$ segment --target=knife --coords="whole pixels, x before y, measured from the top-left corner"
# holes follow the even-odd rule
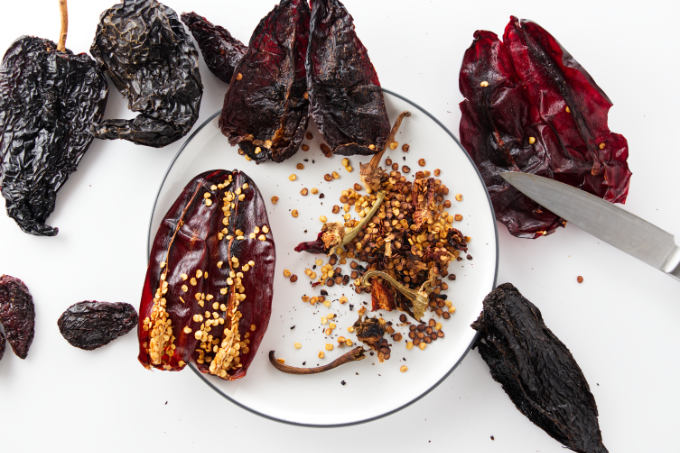
[[[680,249],[676,244],[672,234],[617,206],[585,191],[549,178],[521,172],[509,171],[501,175],[506,181],[522,193],[542,206],[594,236],[670,275],[680,278]]]

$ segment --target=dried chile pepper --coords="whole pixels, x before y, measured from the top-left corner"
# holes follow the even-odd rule
[[[358,346],[340,356],[327,364],[315,367],[296,367],[288,365],[275,357],[275,351],[270,351],[268,355],[269,361],[274,367],[280,371],[291,374],[296,374],[300,375],[305,374],[315,374],[331,370],[347,363],[364,359],[366,350],[362,346]]]
[[[138,317],[135,308],[128,303],[118,302],[114,303],[94,301],[84,301],[72,305],[62,313],[57,322],[61,334],[71,345],[86,350],[92,350],[105,345],[133,329],[138,323]]]
[[[7,274],[0,277],[0,325],[2,325],[7,340],[10,344],[15,354],[25,360],[34,336],[34,327],[35,311],[32,297],[24,283],[20,280]]]
[[[154,240],[141,301],[138,331],[140,348],[139,359],[144,366],[170,370],[180,370],[190,361],[195,362],[199,370],[229,380],[243,377],[257,350],[268,324],[271,311],[275,250],[264,201],[252,180],[240,171],[213,170],[198,175],[187,185],[164,217]]]
[[[4,334],[0,328],[0,359],[2,359],[5,350],[6,340]]]
[[[247,51],[247,46],[237,39],[232,36],[226,29],[218,25],[214,25],[205,18],[193,12],[180,14],[181,20],[188,27],[198,44],[204,60],[209,69],[222,81],[229,83],[232,77],[235,68]]]
[[[334,154],[346,155],[357,154],[373,154],[384,148],[390,129],[390,125],[378,76],[370,60],[366,49],[357,36],[352,17],[339,0],[311,0],[312,8],[310,30],[310,41],[306,59],[307,81],[310,103],[310,115]]]
[[[177,140],[188,133],[198,117],[203,88],[198,67],[198,53],[189,35],[173,10],[156,0],[125,0],[102,13],[90,52],[105,69],[118,89],[128,100],[129,109],[141,113],[133,120],[107,119],[95,125],[94,132],[96,137],[104,139],[123,139],[147,146],[162,147]]]
[[[77,166],[93,139],[89,131],[92,124],[100,120],[104,111],[108,92],[106,80],[94,61],[86,54],[75,55],[64,47],[66,18],[65,1],[62,5],[62,40],[59,45],[47,39],[25,36],[16,40],[5,53],[0,70],[0,182],[8,214],[25,232],[37,235],[54,236],[59,230],[44,223],[55,207],[57,192]]]
[[[279,162],[291,157],[299,149],[307,126],[309,105],[306,92],[305,53],[308,48],[310,11],[305,0],[283,0],[270,13],[261,20],[250,39],[247,52],[237,66],[226,94],[219,122],[222,131],[232,145],[237,145],[251,158],[257,162],[269,159]]]
[[[381,319],[368,317],[364,318],[362,314],[353,325],[358,340],[364,343],[372,349],[376,351],[379,361],[389,360],[391,352],[390,345],[385,337],[386,330]]]
[[[493,32],[475,31],[473,44],[465,53],[459,79],[460,89],[466,99],[460,104],[462,115],[460,126],[461,142],[479,168],[491,197],[497,217],[514,236],[532,238],[551,233],[565,221],[527,198],[503,180],[499,173],[508,170],[519,170],[553,178],[590,192],[612,202],[625,202],[631,174],[626,163],[628,152],[626,139],[622,135],[611,132],[607,125],[607,116],[612,103],[581,65],[546,31],[535,23],[511,17],[501,42]]]
[[[597,417],[598,413],[595,401],[584,375],[568,349],[544,323],[539,309],[529,301],[509,282],[499,286],[484,299],[482,314],[471,326],[480,333],[475,345],[490,368],[493,378],[500,383],[518,409],[534,423],[568,448],[581,453],[604,453],[608,450],[603,446]]]

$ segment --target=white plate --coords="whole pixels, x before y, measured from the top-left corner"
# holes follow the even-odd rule
[[[288,364],[314,366],[325,363],[349,349],[336,347],[322,361],[316,356],[330,340],[323,335],[322,316],[335,312],[335,337],[340,335],[357,340],[345,329],[356,320],[358,307],[370,301],[370,295],[356,295],[350,286],[335,286],[329,289],[330,308],[301,302],[301,295],[319,295],[319,288],[312,289],[304,270],[313,266],[318,255],[293,252],[294,246],[301,241],[314,239],[321,226],[319,215],[326,215],[330,221],[338,217],[331,213],[332,204],[339,204],[340,191],[358,182],[359,163],[369,161],[368,156],[350,156],[353,173],[348,173],[341,164],[343,156],[324,157],[319,148],[319,133],[311,128],[315,139],[304,141],[311,147],[282,163],[269,162],[257,165],[239,155],[219,131],[217,113],[208,119],[186,142],[172,163],[161,185],[152,215],[149,236],[149,245],[163,216],[189,180],[201,172],[218,168],[243,170],[254,180],[267,203],[269,220],[276,244],[277,258],[272,316],[265,336],[245,378],[229,382],[194,371],[217,392],[240,406],[268,418],[295,424],[322,426],[336,426],[363,422],[392,413],[420,398],[445,378],[466,354],[475,336],[470,326],[480,313],[484,296],[494,287],[497,267],[497,238],[495,222],[487,193],[476,169],[451,133],[424,109],[396,94],[385,90],[385,99],[390,119],[394,120],[400,111],[409,110],[413,115],[405,119],[396,138],[400,145],[396,150],[386,152],[384,157],[411,168],[411,175],[420,168],[417,159],[426,158],[426,169],[442,169],[441,178],[449,188],[453,205],[449,212],[462,214],[464,219],[455,226],[472,238],[468,248],[474,259],[451,264],[449,270],[458,276],[449,285],[448,295],[457,308],[450,320],[442,320],[446,337],[430,344],[423,352],[417,348],[407,351],[403,342],[393,342],[391,359],[381,363],[373,356],[320,374],[301,376],[281,373],[268,364],[267,353],[272,350]],[[318,187],[325,197],[299,195],[303,187]],[[289,269],[300,277],[294,285],[282,276],[283,269]],[[325,183],[323,175],[336,170],[342,177]],[[400,312],[382,314],[397,325]],[[344,294],[350,301],[342,306],[337,299]],[[291,218],[291,209],[299,209],[299,218]],[[400,149],[404,142],[411,146],[407,154]],[[463,193],[463,201],[457,203],[452,196]],[[275,195],[281,199],[275,206],[269,200]],[[288,181],[291,173],[298,175],[295,182]],[[304,170],[296,170],[297,163],[304,163]],[[408,372],[399,372],[402,365],[408,365]],[[300,350],[293,348],[296,341],[303,345]]]

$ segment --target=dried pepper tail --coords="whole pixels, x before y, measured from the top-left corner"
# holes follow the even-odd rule
[[[173,142],[188,133],[198,117],[203,88],[198,67],[198,53],[189,35],[173,10],[155,0],[125,0],[102,13],[93,44],[90,50],[95,59],[103,66],[120,92],[128,98],[129,109],[141,113],[133,120],[114,119],[104,120],[93,127],[96,137],[104,139],[124,139],[148,146],[161,147]]]
[[[193,12],[181,14],[181,19],[188,27],[198,44],[201,52],[208,68],[222,81],[229,83],[232,77],[235,68],[246,53],[248,47],[237,39],[233,37],[226,29],[218,25],[214,25],[205,18]]]
[[[57,322],[61,334],[72,346],[87,350],[92,350],[105,345],[133,329],[138,323],[138,318],[136,310],[132,305],[121,302],[114,303],[93,301],[84,301],[72,305],[62,313]]]
[[[227,379],[236,379],[244,376],[266,330],[271,310],[275,249],[263,199],[252,181],[240,171],[215,170],[196,176],[186,187],[165,216],[155,237],[142,296],[139,320],[140,362],[146,366],[174,370],[181,369],[192,359],[201,371]]]
[[[13,43],[4,55],[0,72],[0,178],[8,215],[16,221],[23,231],[37,235],[54,236],[59,230],[45,223],[55,206],[57,192],[75,169],[94,138],[89,132],[90,126],[101,119],[104,111],[108,92],[106,80],[90,57],[84,54],[73,55],[70,50],[58,51],[55,42],[25,35]]]
[[[338,0],[312,0],[312,11],[310,29],[310,43],[306,57],[307,79],[310,102],[310,115],[335,154],[373,154],[383,149],[390,130],[390,126],[380,85],[376,71],[369,59],[367,51],[356,34],[352,17]]]
[[[25,360],[34,336],[34,327],[35,311],[32,298],[25,284],[19,279],[3,274],[0,278],[0,321],[7,339],[16,355]]]
[[[226,94],[220,120],[220,128],[231,144],[239,146],[249,157],[258,162],[269,159],[278,162],[285,160],[297,152],[305,133],[308,119],[308,107],[306,77],[304,61],[309,37],[309,8],[305,0],[284,0],[261,20],[250,39],[247,52],[237,66]]]
[[[472,327],[480,332],[475,346],[489,366],[493,378],[502,384],[503,388],[519,410],[533,422],[554,438],[572,450],[583,453],[606,453],[607,449],[603,446],[597,417],[598,413],[595,401],[581,370],[568,349],[545,324],[538,308],[520,294],[512,284],[506,283],[498,287],[485,298],[481,315]]]

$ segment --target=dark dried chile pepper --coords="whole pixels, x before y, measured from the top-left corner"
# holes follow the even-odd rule
[[[10,344],[15,354],[25,360],[34,336],[34,327],[35,311],[32,298],[25,284],[19,279],[3,274],[0,278],[0,325],[2,325],[7,340]]]
[[[3,332],[0,329],[0,359],[2,359],[5,350],[6,340]]]
[[[141,113],[133,120],[107,119],[94,126],[95,137],[106,139],[124,139],[147,146],[162,147],[177,140],[188,133],[198,117],[203,88],[198,67],[198,53],[189,35],[173,10],[155,0],[125,0],[102,13],[93,44],[90,50],[95,59],[104,67],[118,89],[128,100],[129,109]]]
[[[390,127],[382,92],[376,71],[369,59],[367,51],[356,34],[352,17],[338,0],[312,0],[312,9],[310,29],[310,42],[306,57],[307,80],[310,103],[310,115],[334,154],[350,155],[355,154],[373,154],[381,150],[385,146]]]
[[[144,366],[170,370],[180,370],[190,361],[194,361],[200,371],[230,380],[243,377],[257,350],[268,324],[271,311],[275,249],[264,202],[253,181],[240,171],[213,170],[196,176],[185,188],[164,217],[154,240],[141,301],[138,332],[140,348],[139,359]]]
[[[307,126],[309,105],[306,92],[305,53],[308,48],[310,11],[305,0],[284,0],[262,19],[251,36],[246,54],[236,67],[225,97],[219,123],[223,134],[227,136],[232,145],[238,145],[249,157],[258,162],[269,159],[279,162],[291,157],[299,148]]]
[[[214,25],[205,18],[193,12],[180,14],[181,19],[191,32],[199,47],[208,68],[222,81],[229,83],[232,77],[235,68],[247,51],[247,46],[237,39],[233,37],[226,29],[218,25]]]
[[[476,31],[473,44],[465,53],[460,74],[460,89],[466,99],[460,104],[462,115],[460,126],[461,141],[479,168],[491,196],[497,218],[506,225],[513,235],[521,237],[536,237],[550,233],[566,222],[530,200],[508,184],[500,175],[505,170],[517,170],[547,176],[583,189],[612,202],[625,202],[631,174],[626,163],[628,152],[626,139],[622,135],[611,132],[607,125],[607,116],[612,103],[581,65],[546,31],[535,23],[511,17],[502,41],[492,32]]]
[[[57,323],[62,336],[73,346],[87,350],[92,350],[100,347],[127,333],[138,324],[138,318],[136,310],[132,305],[121,302],[114,303],[93,301],[84,301],[72,305],[62,313]]]
[[[0,180],[8,215],[16,221],[23,231],[38,235],[54,236],[59,230],[44,223],[54,209],[57,192],[77,166],[93,139],[89,131],[92,124],[100,120],[104,111],[108,92],[106,80],[90,57],[82,53],[77,55],[47,39],[24,36],[15,41],[4,55],[0,72]],[[62,20],[65,24],[66,11],[62,8]],[[62,33],[65,40],[65,28]]]
[[[597,417],[598,413],[594,398],[580,368],[567,348],[544,323],[539,309],[521,295],[511,283],[505,283],[494,290],[483,301],[483,311],[472,327],[480,332],[475,346],[489,366],[493,378],[500,383],[518,409],[534,423],[568,448],[581,453],[604,453],[608,450],[603,446]]]

